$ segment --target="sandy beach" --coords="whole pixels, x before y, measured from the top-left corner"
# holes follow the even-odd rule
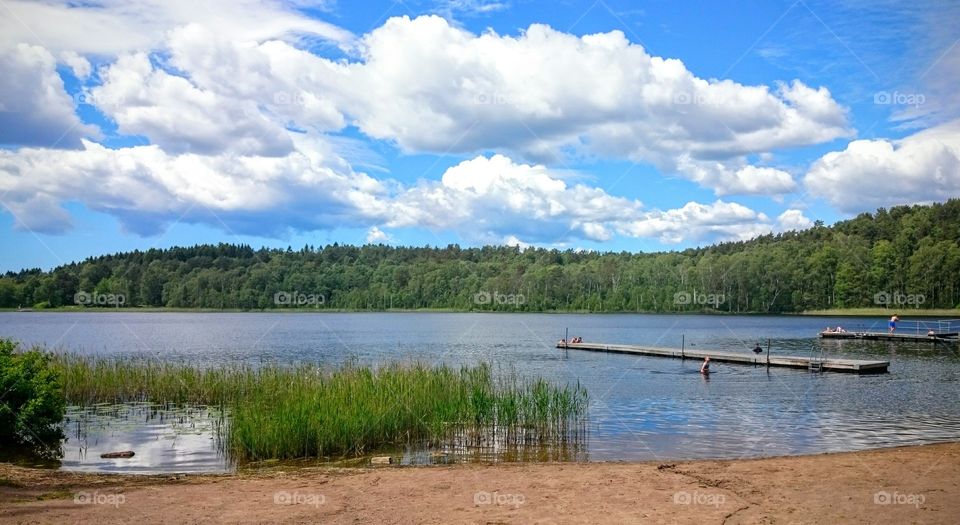
[[[955,523],[960,511],[960,442],[859,452],[744,460],[619,463],[472,465],[416,467],[262,469],[227,475],[149,476],[84,474],[32,469],[0,463],[0,523],[251,523],[270,522],[299,523],[779,523]]]

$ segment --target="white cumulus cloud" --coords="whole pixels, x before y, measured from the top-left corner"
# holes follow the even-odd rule
[[[0,186],[4,191],[3,202],[15,213],[19,227],[56,234],[66,229],[64,210],[58,206],[65,201],[80,202],[90,209],[114,215],[130,231],[144,235],[156,234],[172,221],[204,222],[234,233],[281,236],[289,230],[331,229],[344,225],[358,226],[374,224],[386,220],[388,191],[380,181],[352,171],[323,141],[301,138],[293,152],[281,157],[223,155],[169,154],[156,145],[111,149],[85,140],[81,150],[52,150],[37,148],[22,148],[16,151],[0,150]]]
[[[900,204],[922,203],[960,197],[960,119],[926,130],[899,140],[858,140],[849,143],[845,150],[828,153],[813,163],[804,179],[804,183],[810,193],[822,197],[840,210],[851,213]]]
[[[650,162],[665,170],[674,170],[718,189],[718,194],[781,191],[792,186],[776,173],[771,184],[752,184],[735,175],[746,155],[825,141],[851,135],[845,112],[824,87],[814,88],[797,81],[776,87],[743,85],[729,80],[705,80],[691,73],[680,60],[655,57],[617,31],[579,37],[535,23],[518,36],[500,35],[491,31],[478,35],[453,26],[440,17],[392,18],[360,40],[361,61],[349,64],[348,86],[364,96],[343,98],[343,105],[362,131],[371,137],[393,141],[405,151],[471,152],[488,149],[513,152],[527,158],[553,161],[565,150]],[[716,166],[733,173],[733,177],[687,172],[675,159],[687,158],[705,172]]]
[[[390,236],[375,225],[368,230],[366,237],[366,243],[382,243],[390,241]]]
[[[20,44],[8,49],[0,48],[0,144],[40,146],[51,148],[75,148],[80,146],[80,141],[83,137],[97,134],[96,128],[81,123],[75,112],[74,101],[66,92],[62,80],[56,70],[56,60],[51,53],[42,47],[25,44]]]
[[[643,213],[635,219],[621,223],[618,229],[623,233],[634,237],[659,239],[662,243],[678,243],[689,240],[746,240],[772,231],[772,227],[767,216],[740,204],[718,200],[710,204],[689,202],[680,208],[663,211],[657,210]]]
[[[423,182],[396,195],[390,227],[416,226],[453,230],[473,241],[491,242],[556,244],[578,239],[603,242],[617,234],[636,238],[653,238],[670,244],[693,240],[744,240],[779,228],[765,215],[739,204],[720,200],[710,204],[689,202],[679,209],[663,210],[646,210],[640,201],[610,195],[601,189],[580,184],[569,185],[556,174],[544,166],[518,163],[503,155],[480,156],[449,168],[439,182]]]
[[[745,238],[810,222],[799,211],[789,210],[775,220],[727,198],[708,203],[688,202],[677,209],[647,209],[639,199],[619,197],[591,184],[573,182],[555,167],[565,158],[633,160],[685,177],[725,198],[731,195],[782,195],[798,189],[791,174],[775,167],[753,165],[752,158],[768,165],[773,151],[851,136],[845,112],[826,89],[794,81],[771,87],[698,77],[679,60],[654,56],[618,31],[578,36],[535,23],[517,35],[473,34],[438,16],[393,18],[358,39],[334,26],[305,17],[293,6],[279,2],[201,3],[170,0],[135,4],[108,0],[96,4],[10,1],[7,7],[23,21],[50,20],[35,36],[18,27],[0,36],[0,143],[19,147],[0,151],[0,191],[19,228],[61,233],[71,226],[63,203],[70,201],[117,217],[128,230],[149,236],[173,221],[203,222],[238,233],[280,235],[290,230],[363,228],[369,242],[383,242],[394,228],[445,229],[477,242],[555,243],[576,240],[603,242],[618,236],[657,238],[664,242]],[[444,152],[467,157],[437,179],[404,184],[359,173],[337,151],[356,136],[375,145],[378,140],[410,153]],[[116,124],[120,134],[146,137],[150,145],[110,148],[89,139],[99,130],[82,124],[58,74],[56,56],[81,82],[86,99]],[[332,59],[313,53],[302,38],[320,38],[340,45],[348,58]],[[43,39],[43,47],[19,42]],[[50,150],[53,144],[74,150]]]
[[[542,165],[518,164],[502,154],[489,157],[480,156],[463,162],[446,170],[439,182],[426,181],[402,193],[396,200],[395,214],[389,226],[394,227],[416,226],[463,231],[472,238],[494,242],[511,235],[526,241],[555,242],[572,237],[602,241],[610,238],[608,225],[623,216],[636,214],[642,206],[639,202],[612,196],[600,189],[578,184],[571,187]]]
[[[144,53],[123,56],[100,73],[104,83],[91,90],[91,100],[107,115],[116,121],[122,134],[143,135],[168,152],[229,153],[239,154],[280,156],[292,151],[292,142],[283,127],[270,121],[262,115],[254,101],[228,97],[197,87],[184,77],[172,75],[161,69],[155,68]]]
[[[82,54],[113,55],[136,51],[149,51],[160,47],[170,29],[191,23],[200,23],[220,34],[226,34],[241,41],[277,38],[295,39],[299,35],[312,35],[335,42],[348,42],[354,37],[350,32],[325,22],[308,17],[291,8],[289,4],[278,0],[142,0],[135,2],[124,0],[98,0],[94,2],[77,2],[66,0],[5,0],[3,4],[5,22],[0,35],[0,48],[8,48],[23,42],[43,46],[55,53],[70,51]]]
[[[812,227],[814,222],[805,216],[801,210],[795,209],[789,209],[778,215],[777,222],[780,231],[800,231]]]

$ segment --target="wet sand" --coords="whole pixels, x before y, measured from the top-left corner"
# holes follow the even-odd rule
[[[228,475],[148,476],[80,474],[24,468],[0,463],[0,523],[248,523],[271,522],[298,523],[825,523],[956,523],[960,514],[960,442],[860,452],[746,460],[621,463],[478,465],[419,467],[261,469]]]

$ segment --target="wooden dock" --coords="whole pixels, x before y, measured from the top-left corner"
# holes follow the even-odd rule
[[[747,353],[697,349],[698,350],[654,347],[620,344],[585,343],[557,344],[558,349],[568,349],[620,353],[647,356],[681,358],[700,360],[710,356],[711,361],[759,366],[770,366],[866,374],[887,372],[890,361],[877,361],[865,360],[788,356]]]
[[[914,342],[930,342],[934,343],[943,342],[958,342],[958,332],[942,333],[935,333],[930,335],[922,334],[917,334],[878,332],[869,332],[847,331],[840,332],[832,331],[824,331],[819,334],[820,338],[827,339],[855,339],[868,340],[891,341]]]

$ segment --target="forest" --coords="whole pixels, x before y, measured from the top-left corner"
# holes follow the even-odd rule
[[[653,253],[619,253],[493,246],[475,248],[332,245],[294,249],[254,249],[246,245],[220,244],[139,251],[94,257],[46,271],[32,268],[0,276],[0,308],[126,308],[151,307],[249,310],[296,308],[352,310],[439,309],[486,311],[676,312],[787,313],[836,308],[883,307],[894,309],[960,307],[960,199],[943,203],[882,209],[828,226],[818,221],[813,228],[677,251]]]

